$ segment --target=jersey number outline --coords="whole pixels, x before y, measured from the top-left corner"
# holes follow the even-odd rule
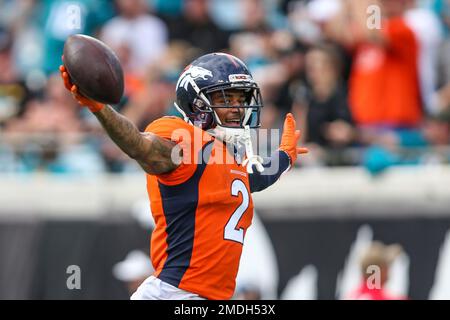
[[[249,204],[249,193],[243,181],[237,179],[232,182],[231,191],[231,196],[238,197],[240,192],[242,195],[242,201],[240,205],[236,209],[231,216],[226,225],[224,231],[224,239],[234,241],[243,244],[244,240],[244,229],[242,228],[237,229],[237,226],[243,215],[248,208]]]

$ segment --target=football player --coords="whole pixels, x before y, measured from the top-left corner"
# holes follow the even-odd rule
[[[294,164],[298,154],[306,153],[308,149],[296,147],[300,136],[292,113],[286,116],[281,142],[278,150],[269,158],[263,159],[253,153],[249,131],[260,126],[260,112],[263,104],[259,87],[244,63],[232,55],[221,53],[212,53],[200,57],[187,66],[180,76],[176,86],[176,107],[184,118],[163,117],[149,124],[144,132],[139,132],[135,125],[112,108],[82,96],[71,82],[64,66],[59,68],[66,87],[80,104],[89,108],[97,118],[113,141],[128,155],[137,161],[147,174],[147,188],[155,223],[151,241],[151,257],[155,270],[152,276],[146,279],[131,298],[136,299],[228,299],[232,297],[246,230],[251,224],[253,212],[252,193],[266,189]]]

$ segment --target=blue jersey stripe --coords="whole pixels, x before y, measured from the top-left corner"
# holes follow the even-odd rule
[[[212,141],[206,144],[202,149],[198,159],[204,159],[197,166],[196,170],[193,176],[184,183],[174,186],[169,186],[158,182],[161,196],[163,209],[166,221],[167,245],[167,258],[162,271],[158,277],[163,281],[177,287],[189,266],[192,254],[195,230],[195,215],[198,203],[198,198],[199,192],[198,188],[200,179],[206,167],[212,148]]]

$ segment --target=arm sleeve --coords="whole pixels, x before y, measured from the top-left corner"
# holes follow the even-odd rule
[[[263,165],[265,169],[264,171],[260,173],[254,167],[254,173],[249,175],[250,189],[251,193],[261,191],[267,188],[276,182],[284,172],[290,169],[290,159],[286,152],[278,150],[271,157],[263,159],[265,160]]]

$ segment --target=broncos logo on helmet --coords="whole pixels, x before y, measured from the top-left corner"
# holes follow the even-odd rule
[[[188,84],[190,83],[195,89],[196,86],[194,79],[195,80],[200,78],[204,80],[208,80],[207,76],[212,78],[213,76],[212,72],[204,68],[197,66],[190,65],[182,74],[178,80],[176,85],[177,89],[179,87],[183,87],[187,92],[188,88]]]

